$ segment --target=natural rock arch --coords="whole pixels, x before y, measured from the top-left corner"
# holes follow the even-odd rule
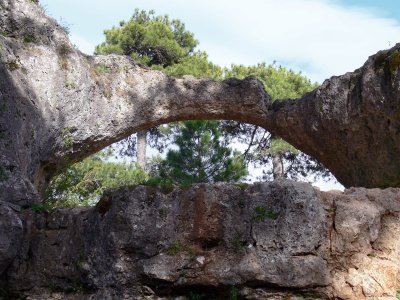
[[[34,195],[42,192],[49,179],[63,167],[92,153],[134,132],[162,123],[186,119],[231,119],[259,125],[282,137],[299,149],[321,161],[346,187],[353,186],[376,187],[400,186],[400,130],[400,103],[398,58],[400,45],[369,58],[363,67],[351,73],[329,79],[318,88],[300,99],[272,102],[260,83],[254,77],[243,80],[231,79],[223,82],[187,77],[176,79],[146,68],[123,56],[100,56],[88,57],[73,48],[62,28],[44,14],[33,1],[11,1],[1,0],[4,13],[1,18],[1,29],[8,37],[1,37],[1,83],[0,87],[2,103],[1,118],[1,162],[5,179],[0,184],[4,189],[0,196],[7,201],[22,204],[36,201]],[[34,42],[26,42],[27,35],[33,38]]]
[[[400,44],[389,50],[380,52],[369,58],[363,67],[351,73],[329,79],[318,88],[300,99],[272,102],[260,83],[253,77],[242,80],[231,79],[223,82],[187,77],[176,79],[138,65],[129,58],[120,56],[85,56],[73,47],[64,31],[31,0],[0,0],[0,29],[6,36],[0,35],[0,189],[0,273],[7,269],[16,255],[20,254],[15,266],[29,262],[29,249],[32,237],[30,230],[42,230],[44,246],[48,241],[47,230],[59,230],[61,235],[65,232],[60,220],[69,219],[72,235],[80,237],[94,237],[92,231],[75,235],[74,220],[85,222],[86,213],[101,227],[106,225],[96,211],[61,211],[59,219],[55,220],[50,216],[44,221],[40,218],[33,224],[34,215],[22,212],[21,208],[41,200],[40,196],[51,177],[71,162],[81,159],[130,134],[158,124],[186,119],[232,119],[259,125],[284,138],[298,148],[321,161],[346,186],[383,187],[400,186],[400,57]],[[270,195],[272,190],[282,202],[291,200],[296,208],[310,206],[310,212],[318,210],[321,220],[326,220],[323,230],[327,245],[303,254],[323,258],[330,253],[335,257],[348,254],[354,264],[360,263],[358,252],[379,251],[379,257],[364,256],[359,272],[366,281],[372,278],[368,272],[371,261],[375,262],[377,267],[390,256],[387,266],[397,274],[399,244],[395,241],[389,241],[384,237],[398,235],[398,189],[388,189],[383,194],[378,190],[354,189],[341,194],[321,194],[306,184],[296,184],[289,182],[260,184],[249,197],[256,197],[259,189],[261,195]],[[358,295],[388,295],[395,287],[397,275],[393,275],[390,287],[384,287],[381,291],[357,290]],[[353,288],[342,280],[347,271],[338,280],[335,289],[346,297],[354,292]],[[222,189],[233,190],[232,199],[241,199],[243,193],[237,187],[230,186]],[[11,280],[18,284],[23,275],[11,272]],[[128,190],[121,190],[126,198],[132,197]],[[356,215],[358,226],[349,226]],[[299,206],[296,198],[301,198],[305,206]],[[340,262],[344,269],[349,264],[345,260]],[[288,193],[279,191],[291,191],[294,197],[286,197]],[[221,189],[212,186],[206,188],[212,191]],[[145,197],[150,192],[141,187]],[[64,236],[63,242],[69,243],[68,235]],[[334,241],[339,250],[331,248]],[[314,220],[317,227],[323,223]],[[118,218],[108,217],[112,222]],[[24,268],[15,268],[19,273]],[[163,197],[158,190],[158,197]],[[251,220],[251,209],[248,215]]]

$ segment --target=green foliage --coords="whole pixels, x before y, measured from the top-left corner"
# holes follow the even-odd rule
[[[69,80],[66,80],[65,83],[65,87],[70,90],[72,90],[76,88],[76,87],[75,83]]]
[[[69,167],[51,181],[50,185],[45,194],[47,203],[53,207],[62,206],[74,206],[81,205],[85,206],[92,205],[100,199],[100,197],[106,189],[117,188],[123,186],[138,184],[142,183],[148,180],[148,175],[142,170],[133,165],[107,161],[113,154],[109,151],[102,151],[83,160]]]
[[[59,61],[58,61],[60,68],[64,70],[68,70],[69,66],[68,60],[68,56],[72,51],[71,47],[67,44],[66,43],[62,43],[58,48],[57,50],[59,55]],[[66,83],[66,87],[69,88],[67,85]]]
[[[396,50],[390,55],[388,63],[389,69],[390,74],[393,75],[395,72],[400,66],[400,51]]]
[[[75,263],[75,266],[79,269],[83,269],[86,263],[86,259],[87,260],[85,255],[84,252],[81,252]]]
[[[14,71],[19,69],[20,67],[20,66],[17,61],[18,60],[11,60],[7,62],[8,69],[11,71]]]
[[[198,51],[192,55],[181,58],[178,63],[171,65],[165,68],[158,68],[167,74],[171,76],[178,77],[182,77],[185,75],[191,75],[198,78],[202,78],[206,77],[214,79],[219,80],[223,79],[223,69],[217,65],[214,64],[208,61],[208,56],[206,52]]]
[[[72,134],[72,129],[68,127],[67,127],[63,129],[61,133],[61,137],[63,142],[64,147],[69,148],[73,146],[73,142],[74,142]],[[68,84],[70,83],[66,82],[65,84],[66,88],[69,88]]]
[[[55,205],[86,205],[95,201],[106,188],[129,184],[130,185],[144,182],[148,185],[160,185],[167,194],[177,185],[183,188],[199,182],[229,181],[234,182],[248,174],[243,157],[238,153],[234,153],[227,147],[228,141],[219,128],[220,123],[215,121],[188,121],[175,125],[175,132],[166,126],[169,132],[162,133],[171,137],[178,149],[168,151],[167,158],[157,162],[155,176],[149,179],[145,173],[132,166],[107,162],[102,155],[96,155],[69,168],[53,180],[54,184],[50,189],[49,197]],[[197,77],[208,77],[219,80],[229,77],[243,78],[252,75],[261,80],[273,99],[297,98],[317,86],[300,74],[274,65],[259,64],[255,66],[232,65],[230,69],[223,69],[209,61],[206,52],[194,51],[198,43],[193,34],[186,30],[184,23],[178,20],[172,20],[167,16],[155,16],[154,11],[144,11],[136,10],[131,19],[126,22],[122,21],[119,26],[104,31],[106,40],[96,47],[96,54],[107,54],[114,53],[128,55],[139,62],[164,72],[169,75],[179,77],[190,75]],[[288,152],[297,153],[293,147],[276,137],[272,139],[270,148],[263,146],[258,147],[252,157],[257,158]],[[68,45],[64,44],[59,47],[61,69],[68,69],[67,55],[72,51]],[[73,138],[69,130],[62,133],[64,146],[69,147],[73,146]],[[100,64],[92,70],[97,74],[106,74],[109,70],[106,65]],[[104,86],[104,94],[108,99],[112,93],[108,86]],[[72,89],[75,85],[66,80],[66,87]],[[273,213],[261,212],[262,215],[273,217]],[[104,174],[114,174],[114,181]],[[245,132],[245,136],[250,136],[250,132]],[[121,168],[127,170],[119,172]]]
[[[274,220],[277,219],[278,215],[271,210],[271,209],[264,206],[257,206],[255,209],[255,213],[253,217],[254,220],[258,222],[263,221],[267,218],[270,219]]]
[[[174,242],[166,249],[166,253],[171,256],[174,256],[184,251],[185,249],[185,247],[179,240]]]
[[[68,60],[64,58],[60,58],[58,62],[61,69],[66,70],[68,70],[69,66]]]
[[[235,77],[241,79],[251,76],[255,76],[263,83],[266,90],[274,101],[280,99],[293,99],[298,98],[318,87],[317,83],[313,83],[300,73],[297,73],[292,70],[280,66],[276,66],[273,64],[267,65],[264,63],[260,63],[253,66],[236,65],[232,64],[230,69],[225,69],[225,77]],[[298,151],[292,146],[277,136],[274,136],[270,142],[269,148],[263,147],[257,147],[256,151],[250,157],[257,159],[267,156],[280,155],[278,154],[289,153],[298,154]],[[246,133],[247,135],[251,135],[250,133]],[[261,141],[260,144],[265,143]]]
[[[65,57],[69,55],[71,52],[72,54],[72,49],[68,44],[64,43],[62,44],[58,47],[58,54],[59,52],[60,56]]]
[[[247,169],[245,163],[238,153],[230,153],[232,152],[221,139],[221,134],[218,121],[186,121],[181,123],[180,130],[174,138],[174,142],[178,149],[168,151],[166,159],[161,163],[159,172],[161,178],[169,181],[178,185],[190,185],[194,183],[226,181],[235,182],[247,175]]]
[[[243,234],[240,232],[236,230],[234,236],[233,235],[232,245],[235,251],[238,252],[244,247],[243,242]]]
[[[0,183],[1,181],[5,181],[9,178],[8,177],[6,173],[6,171],[4,167],[0,165]]]
[[[160,187],[163,193],[166,194],[172,192],[175,187],[174,183],[168,178],[162,178],[157,176],[155,177],[150,177],[150,179],[145,182],[144,185],[154,187]]]
[[[109,70],[108,66],[107,66],[104,64],[100,64],[96,65],[96,71],[100,74],[104,74],[109,72]]]
[[[114,53],[128,55],[137,61],[149,66],[158,65],[166,67],[176,63],[182,58],[187,56],[192,53],[198,42],[194,37],[192,33],[186,30],[184,23],[178,20],[171,20],[167,15],[163,16],[155,16],[155,12],[151,10],[148,12],[136,9],[133,15],[129,21],[121,21],[119,27],[115,27],[104,31],[106,37],[106,41],[96,47],[95,54],[109,54]]]
[[[188,300],[200,300],[202,299],[201,295],[198,294],[194,292],[190,292],[186,298]]]
[[[70,35],[71,31],[69,25],[64,24],[62,25],[61,26],[61,27],[66,34],[69,35]]]
[[[37,41],[36,37],[32,34],[25,34],[23,38],[23,42],[26,43],[36,43]]]
[[[400,289],[397,289],[396,294],[396,298],[399,299],[400,299]]]
[[[375,59],[374,65],[375,69],[382,69],[389,73],[390,76],[393,76],[398,68],[400,68],[400,50],[396,50],[394,51],[388,55],[387,53],[381,53],[383,52],[378,53]]]
[[[241,79],[250,76],[255,76],[263,83],[266,90],[274,101],[278,99],[291,99],[298,98],[309,92],[317,87],[317,83],[312,84],[311,81],[301,74],[285,68],[281,66],[278,67],[272,64],[268,65],[261,63],[254,66],[237,65],[233,64],[230,69],[226,69],[225,74],[226,77],[235,77]]]
[[[53,208],[48,205],[49,204],[43,203],[35,203],[31,205],[31,208],[34,212],[41,213],[45,212],[48,213],[52,212]]]
[[[294,147],[279,137],[273,136],[271,140],[270,148],[266,149],[261,153],[264,155],[276,155],[281,153],[290,152],[294,154],[296,154],[300,152]]]
[[[238,182],[233,184],[238,187],[243,191],[246,190],[249,185],[250,184],[242,182]]]
[[[110,87],[106,85],[107,86],[104,86],[103,94],[106,98],[110,99],[112,96],[112,91]]]
[[[232,286],[230,290],[230,292],[229,299],[232,300],[237,300],[238,298],[238,289],[236,287]]]

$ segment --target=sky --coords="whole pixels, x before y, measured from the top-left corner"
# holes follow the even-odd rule
[[[40,0],[41,4],[49,14],[62,24],[70,28],[72,41],[85,53],[91,54],[95,46],[104,40],[103,30],[118,25],[120,20],[126,20],[130,18],[135,8],[155,10],[157,14],[167,14],[171,17],[180,19],[185,23],[188,30],[192,31],[200,42],[198,49],[206,51],[213,62],[222,66],[228,66],[232,63],[250,65],[262,62],[271,63],[275,61],[279,64],[303,73],[313,81],[321,83],[326,79],[334,75],[340,75],[360,67],[368,57],[379,50],[388,48],[400,41],[400,0],[245,0],[191,0],[115,0],[111,1],[95,0]]]
[[[69,27],[71,40],[80,50],[88,54],[92,54],[96,45],[104,41],[103,30],[118,25],[120,20],[128,20],[136,8],[148,10],[154,9],[158,15],[168,14],[172,18],[177,18],[184,22],[188,30],[192,31],[200,42],[198,49],[207,52],[211,61],[219,65],[228,67],[233,63],[237,64],[252,65],[262,62],[269,64],[275,62],[279,65],[301,72],[315,82],[321,83],[332,76],[343,74],[361,67],[368,57],[380,50],[390,48],[400,41],[400,0],[234,0],[167,0],[67,0],[39,0],[45,11],[62,25]],[[317,184],[323,189],[337,188],[342,189],[340,185],[321,183]]]

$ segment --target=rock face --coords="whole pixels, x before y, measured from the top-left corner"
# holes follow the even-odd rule
[[[370,57],[362,67],[351,73],[328,79],[318,88],[301,99],[274,103],[268,115],[265,127],[277,131],[281,136],[300,149],[321,161],[346,187],[352,186],[365,187],[400,187],[399,157],[400,149],[400,43],[390,50],[379,52],[375,55]]]
[[[85,56],[73,47],[63,29],[32,0],[0,0],[0,272],[6,272],[3,282],[6,289],[21,291],[35,287],[54,287],[72,291],[84,287],[105,298],[153,293],[163,295],[168,291],[182,293],[184,288],[205,286],[218,293],[224,293],[228,286],[235,285],[244,293],[262,296],[277,290],[310,290],[324,297],[352,298],[392,296],[396,284],[397,242],[392,239],[396,232],[398,190],[350,190],[344,194],[325,194],[312,191],[310,186],[287,184],[286,188],[259,184],[244,192],[229,186],[218,186],[175,192],[167,195],[142,188],[135,190],[136,195],[126,190],[104,198],[103,205],[93,210],[62,210],[48,216],[36,215],[22,210],[39,201],[48,181],[65,166],[133,133],[163,123],[187,119],[232,119],[262,126],[324,163],[345,186],[381,187],[400,187],[400,45],[370,57],[363,67],[353,72],[327,80],[318,89],[297,100],[272,102],[261,83],[252,77],[242,80],[231,79],[221,82],[190,77],[176,79],[146,68],[123,56]],[[168,211],[163,218],[164,203],[169,203],[172,214]],[[229,201],[245,202],[233,207]],[[268,207],[258,206],[259,201],[264,201]],[[252,201],[240,200],[243,195]],[[17,253],[19,258],[10,265]],[[280,199],[276,203],[266,199]]]
[[[204,299],[227,299],[231,293],[237,292],[240,299],[301,299],[309,297],[320,299],[376,299],[381,296],[395,299],[399,268],[400,230],[398,226],[400,209],[400,189],[373,190],[357,189],[326,193],[313,189],[310,184],[282,180],[271,183],[257,183],[244,189],[229,184],[199,185],[186,190],[163,191],[159,188],[138,186],[106,193],[95,208],[62,209],[49,213],[35,213],[27,209],[23,214],[25,229],[22,249],[5,275],[3,283],[8,287],[10,295],[23,293],[33,299],[139,299],[157,299],[169,296],[200,296]]]
[[[0,200],[25,205],[40,200],[40,196],[50,178],[69,163],[81,159],[118,140],[140,130],[163,123],[186,119],[232,119],[259,125],[286,139],[301,150],[315,157],[328,167],[344,186],[383,187],[400,187],[400,161],[397,156],[400,151],[400,70],[400,45],[371,57],[362,68],[342,76],[329,79],[319,88],[297,100],[272,103],[260,82],[251,77],[242,81],[233,79],[222,82],[188,77],[177,79],[169,77],[160,72],[144,68],[127,57],[119,56],[85,56],[72,46],[62,28],[53,20],[45,15],[35,1],[25,0],[0,0],[0,132]]]

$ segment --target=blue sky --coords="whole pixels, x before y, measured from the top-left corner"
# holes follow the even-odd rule
[[[199,49],[207,51],[212,61],[223,66],[228,66],[232,63],[249,65],[261,62],[271,63],[275,60],[282,65],[304,73],[314,81],[322,82],[326,78],[353,70],[361,66],[368,56],[382,49],[388,48],[400,41],[400,0],[270,0],[239,0],[235,1],[221,0],[195,0],[191,1],[179,0],[115,0],[111,1],[95,0],[39,0],[47,13],[60,22],[69,26],[71,30],[71,40],[84,52],[91,54],[95,45],[104,40],[103,30],[118,24],[120,20],[129,19],[135,8],[146,9],[155,9],[157,14],[167,14],[174,18],[180,18],[200,42]]]
[[[397,0],[345,0],[341,0],[336,2],[346,6],[368,7],[373,9],[375,13],[379,14],[385,17],[388,17],[400,20],[400,2]]]

